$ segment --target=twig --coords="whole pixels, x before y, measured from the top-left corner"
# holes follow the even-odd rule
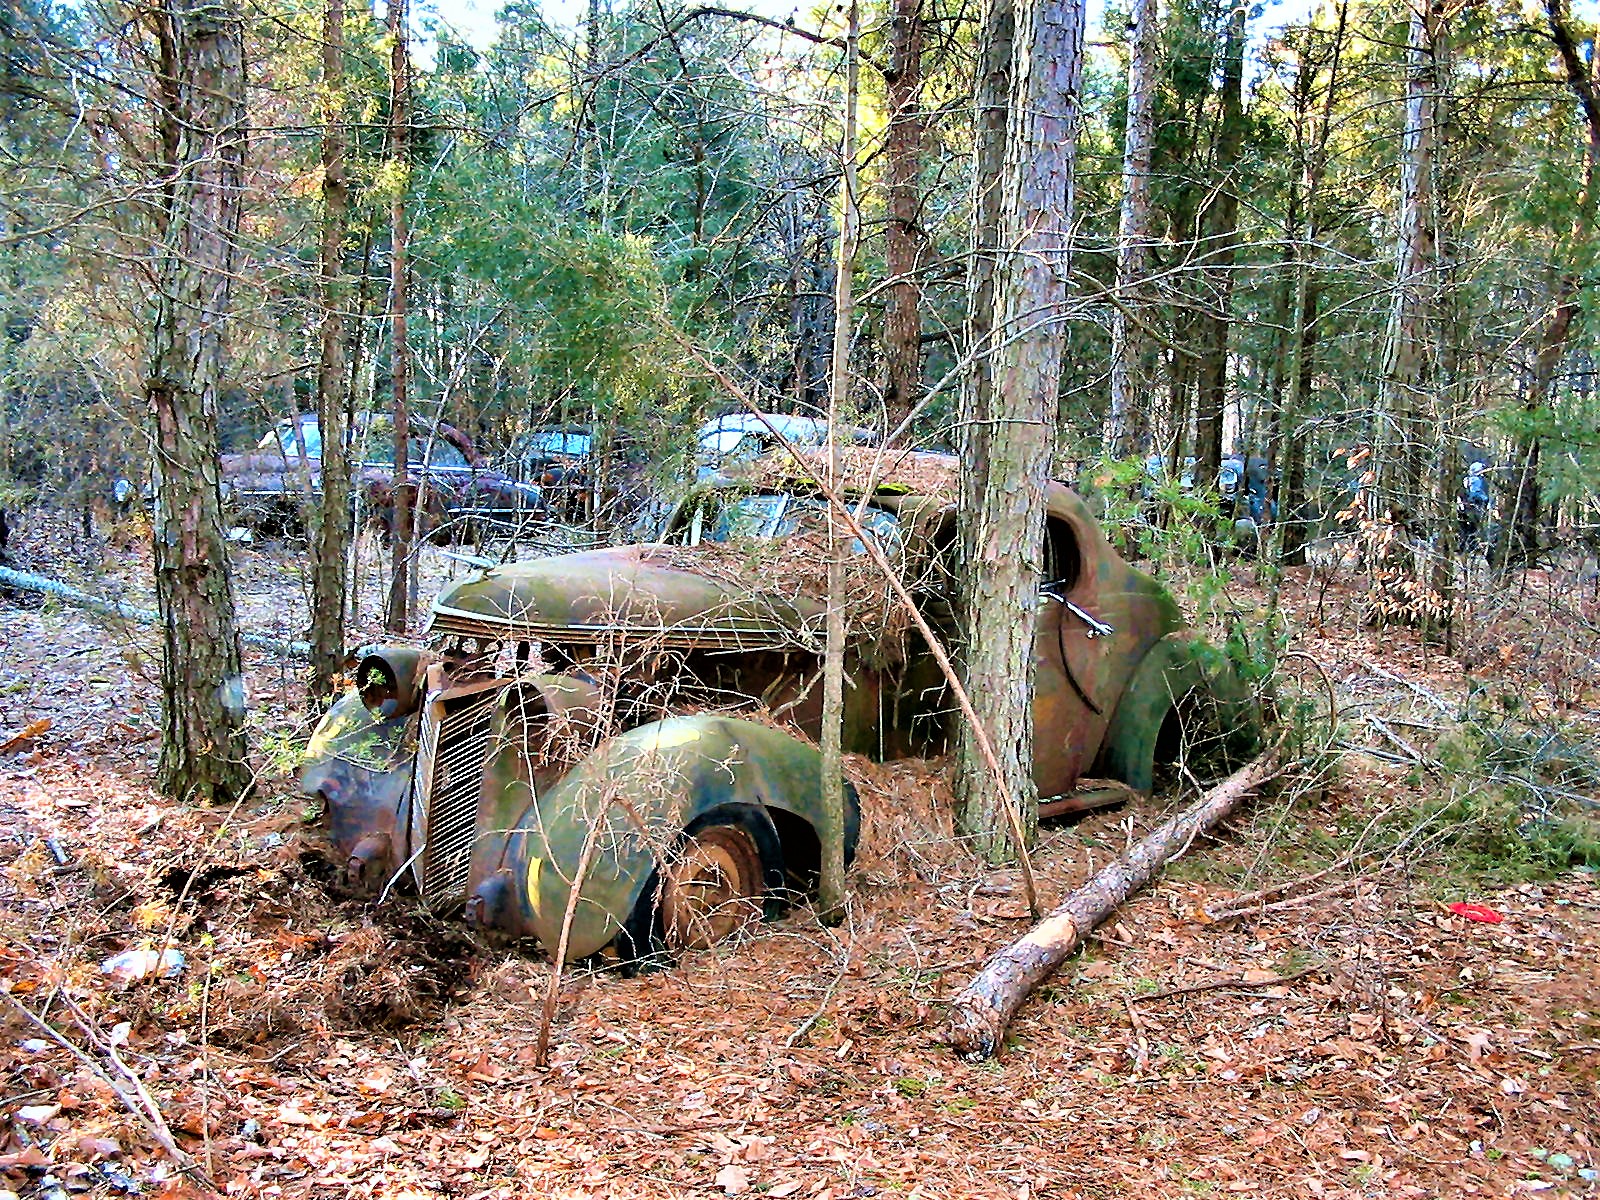
[[[1293,658],[1303,659],[1310,663],[1320,676],[1328,699],[1328,724],[1330,742],[1333,737],[1337,726],[1338,706],[1334,684],[1325,666],[1311,655],[1303,651],[1294,650],[1286,652],[1279,656],[1279,662]]]
[[[96,1061],[47,1022],[40,1018],[8,992],[0,992],[15,1010],[52,1040],[70,1052],[115,1093],[124,1105],[149,1132],[181,1172],[188,1173],[214,1191],[214,1184],[193,1158],[177,1147],[171,1131],[155,1102],[136,1075],[108,1048],[102,1045],[92,1032],[82,1011],[65,995],[60,996],[74,1012],[75,1019],[94,1047],[111,1059],[133,1090],[133,1095]]]
[[[1359,850],[1370,833],[1389,812],[1386,808],[1374,815],[1355,838],[1352,852],[1331,866],[1292,881],[1274,885],[1231,899],[1218,907],[1204,909],[1207,918],[1218,922],[1253,913],[1262,913],[1298,907],[1300,903],[1338,894],[1369,876],[1355,876],[1334,888],[1264,904],[1260,903],[1270,897],[1292,891],[1353,866],[1364,857]],[[1411,845],[1437,814],[1432,814],[1414,826],[1396,843],[1384,853],[1377,875],[1394,867],[1397,856]],[[1423,844],[1424,848],[1443,834],[1436,830]]]
[[[200,1046],[202,1069],[202,1114],[201,1119],[206,1169],[208,1173],[214,1172],[213,1149],[209,1123],[211,1072],[209,1043],[209,1002],[214,964],[208,960],[206,966],[206,975],[201,999]]]
[[[1327,877],[1353,865],[1355,861],[1355,855],[1349,855],[1328,867],[1300,878],[1268,886],[1259,890],[1234,897],[1226,905],[1214,910],[1206,908],[1206,915],[1214,920],[1224,919],[1220,914],[1251,910],[1259,902],[1294,890]]]
[[[1431,703],[1442,712],[1453,716],[1457,710],[1454,706],[1423,686],[1387,670],[1365,659],[1363,665],[1376,674],[1407,687]]]
[[[1134,1006],[1137,997],[1125,995],[1124,1002],[1134,1036],[1137,1049],[1135,1057],[1133,1079],[1142,1076],[1148,1064],[1148,1044],[1145,1034],[1145,1027]]]
[[[1440,770],[1440,765],[1434,760],[1426,756],[1407,740],[1401,737],[1381,719],[1368,713],[1366,720],[1370,724],[1392,744],[1402,751],[1415,763],[1430,771]]]
[[[839,964],[839,968],[825,989],[822,998],[815,1011],[800,1024],[785,1040],[785,1048],[790,1049],[816,1025],[826,1011],[843,978],[849,963],[849,949],[847,945]]]
[[[1325,969],[1326,963],[1319,963],[1288,974],[1267,979],[1250,980],[1239,977],[1230,977],[1126,998],[1130,1014],[1134,1004],[1227,988],[1255,989],[1276,986],[1294,981]]]
[[[603,811],[591,824],[582,847],[568,896],[556,952],[552,962],[550,981],[541,1011],[540,1024],[536,1045],[535,1064],[541,1068],[548,1067],[548,1052],[551,1030],[557,1006],[563,971],[570,940],[570,934],[581,889],[586,879],[599,831],[605,823]]]
[[[1226,909],[1207,914],[1218,922],[1249,914],[1250,915],[1300,908],[1310,903],[1349,891],[1367,880],[1369,876],[1362,875],[1352,877],[1337,884],[1308,894],[1288,897],[1270,903],[1249,905],[1242,909]]]

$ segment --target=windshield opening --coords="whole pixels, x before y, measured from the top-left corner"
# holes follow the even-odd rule
[[[797,535],[826,539],[828,529],[828,504],[820,499],[781,493],[748,495],[720,502],[711,496],[695,508],[689,525],[683,532],[683,542],[689,546],[704,542],[724,543],[741,540],[786,538]],[[900,534],[898,519],[889,511],[869,506],[860,515],[859,522],[864,533],[873,538],[891,556],[899,552]],[[851,553],[866,553],[860,538],[851,537]]]
[[[314,421],[307,420],[298,422],[285,421],[280,423],[264,435],[258,445],[259,450],[277,453],[290,460],[299,459],[302,455],[302,447],[307,458],[320,458],[322,447],[319,427]]]

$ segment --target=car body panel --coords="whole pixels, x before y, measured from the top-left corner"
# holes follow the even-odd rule
[[[583,873],[568,940],[568,955],[590,955],[610,942],[685,828],[703,814],[732,805],[790,814],[817,828],[822,822],[820,754],[815,747],[771,726],[720,715],[688,715],[643,725],[607,740],[552,787],[537,793],[523,776],[527,759],[518,749],[516,721],[507,722],[487,775],[501,793],[501,810],[520,807],[523,814],[508,839],[497,869],[508,880],[511,904],[497,915],[495,927],[557,946],[587,841],[593,841]],[[859,822],[853,792],[846,802],[846,845],[853,848]]]

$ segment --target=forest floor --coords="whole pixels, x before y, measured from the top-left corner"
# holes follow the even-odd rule
[[[308,721],[296,672],[270,655],[248,656],[255,739],[265,765],[256,797],[238,811],[190,809],[152,789],[159,720],[151,631],[111,627],[71,608],[0,598],[0,740],[34,729],[0,754],[0,1195],[209,1194],[159,1143],[167,1134],[224,1194],[284,1197],[955,1197],[1600,1195],[1600,873],[1579,865],[1592,782],[1533,769],[1599,737],[1594,592],[1533,574],[1477,613],[1449,657],[1408,630],[1360,628],[1361,578],[1351,569],[1294,573],[1283,593],[1306,697],[1331,689],[1341,717],[1335,741],[1298,777],[1240,813],[1128,905],[1023,1008],[997,1061],[963,1062],[941,1043],[941,1008],[985,959],[1028,927],[1016,872],[986,867],[951,835],[938,765],[853,766],[866,813],[847,922],[828,930],[803,909],[659,974],[579,970],[563,984],[548,1069],[533,1060],[549,965],[538,954],[485,947],[392,899],[380,908],[325,889],[292,770]],[[1180,803],[1176,793],[1044,829],[1035,862],[1049,904]],[[305,601],[294,554],[271,546],[240,553],[238,595],[247,628],[298,636]],[[95,545],[34,560],[45,573],[138,592],[149,567],[139,551]],[[184,955],[177,977],[118,983],[101,966],[120,951],[167,947]],[[1245,567],[1228,594],[1247,618],[1261,598]],[[1465,900],[1502,919],[1474,921],[1446,907]],[[1578,826],[1548,820],[1575,793]]]

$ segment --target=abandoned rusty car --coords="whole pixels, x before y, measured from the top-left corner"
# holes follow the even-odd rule
[[[819,729],[826,506],[805,465],[789,460],[739,481],[703,486],[676,504],[654,542],[484,568],[446,588],[432,604],[426,649],[382,645],[360,653],[353,687],[328,713],[308,748],[302,786],[321,800],[330,837],[353,885],[380,888],[397,879],[484,929],[525,937],[581,957],[613,945],[624,961],[707,945],[816,882],[823,815]],[[1074,811],[1149,789],[1158,758],[1170,757],[1180,717],[1205,696],[1221,729],[1250,728],[1248,697],[1220,656],[1200,648],[1162,586],[1118,557],[1076,494],[1056,483],[1048,489],[1046,568],[1034,644],[1037,738],[1034,772],[1045,815]],[[849,590],[844,748],[880,759],[941,753],[956,713],[937,663],[860,544],[875,539],[940,637],[954,638],[955,462],[939,455],[850,451],[860,523]],[[849,792],[844,837],[853,846],[860,817]]]

